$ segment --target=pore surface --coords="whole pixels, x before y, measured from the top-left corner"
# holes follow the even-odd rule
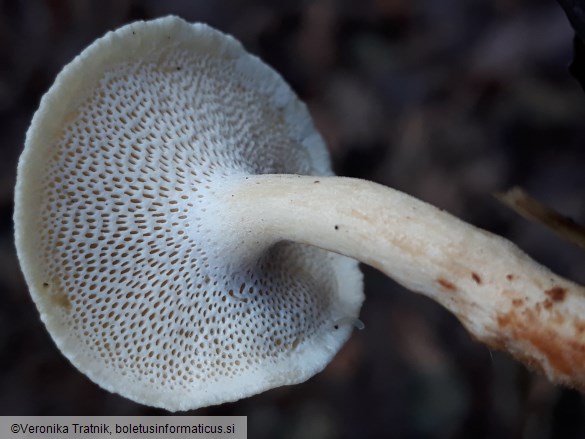
[[[276,385],[302,381],[321,369],[347,338],[350,328],[333,329],[333,322],[347,314],[347,304],[339,304],[340,288],[358,289],[351,313],[356,315],[361,301],[360,280],[355,263],[321,250],[292,243],[278,243],[251,265],[229,270],[208,253],[213,241],[205,234],[213,221],[206,208],[223,179],[236,175],[271,173],[330,174],[324,155],[322,143],[316,133],[299,134],[290,122],[306,111],[278,76],[244,52],[230,57],[195,52],[184,41],[159,43],[157,37],[137,28],[121,36],[155,40],[147,54],[127,61],[112,62],[88,82],[77,85],[85,94],[52,111],[62,112],[62,126],[46,137],[29,134],[19,173],[16,218],[27,217],[17,229],[17,248],[31,292],[56,343],[74,364],[101,386],[144,403],[177,410],[236,399]],[[257,62],[272,88],[283,88],[277,101],[249,80]],[[189,26],[194,37],[202,38],[210,28],[191,26],[171,18],[173,28]],[[224,44],[233,52],[238,52],[239,44],[228,38]],[[36,115],[35,129],[43,129],[43,115]],[[66,85],[57,80],[53,95]],[[25,194],[32,191],[36,193],[35,203]]]

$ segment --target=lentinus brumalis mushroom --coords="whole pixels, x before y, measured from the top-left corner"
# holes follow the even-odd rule
[[[465,223],[447,213],[407,195],[372,182],[333,176],[326,148],[306,108],[276,72],[243,49],[238,41],[203,24],[190,24],[174,16],[127,25],[98,39],[65,67],[42,100],[29,128],[19,165],[15,199],[15,241],[21,268],[40,315],[58,348],[82,372],[102,387],[141,403],[176,411],[233,401],[278,386],[303,382],[324,368],[359,324],[359,311],[363,301],[362,279],[357,260],[373,266],[409,289],[428,296],[452,312],[478,341],[508,352],[552,381],[585,389],[585,288],[553,274],[506,240]]]

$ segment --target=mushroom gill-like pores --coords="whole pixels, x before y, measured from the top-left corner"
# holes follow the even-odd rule
[[[177,411],[234,400],[280,385],[302,382],[322,369],[348,338],[363,299],[361,274],[354,260],[303,244],[279,242],[248,260],[230,257],[241,238],[229,245],[213,232],[224,210],[214,202],[230,179],[256,174],[281,173],[331,175],[326,148],[312,128],[308,113],[281,78],[258,59],[246,53],[236,40],[201,24],[192,25],[174,17],[128,25],[96,41],[63,69],[41,103],[27,134],[26,143],[19,165],[15,204],[15,230],[18,255],[30,292],[56,345],[73,364],[102,387],[142,403]],[[243,240],[247,218],[241,218],[238,225]]]
[[[19,165],[15,204],[15,236],[18,255],[30,292],[55,343],[73,364],[102,387],[142,403],[177,411],[234,400],[274,387],[301,382],[323,369],[349,336],[363,300],[361,276],[354,258],[377,268],[410,289],[433,298],[455,314],[476,339],[505,350],[557,382],[585,388],[585,288],[561,278],[536,263],[508,241],[467,224],[423,202],[375,183],[332,176],[326,149],[305,108],[278,74],[249,54],[234,39],[201,24],[190,25],[175,16],[128,25],[96,41],[62,70],[33,119]]]

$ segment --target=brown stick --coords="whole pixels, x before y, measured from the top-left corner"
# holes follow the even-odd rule
[[[585,248],[585,227],[579,224],[572,219],[543,204],[529,195],[526,191],[519,187],[514,187],[503,193],[499,193],[493,194],[497,199],[523,217],[529,220],[543,225],[555,232],[560,237],[577,245],[582,248]]]

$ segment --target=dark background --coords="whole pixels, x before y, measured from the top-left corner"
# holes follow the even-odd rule
[[[585,94],[566,69],[571,59],[572,31],[560,7],[553,0],[363,0],[359,1],[127,0],[0,0],[0,414],[27,415],[112,415],[165,414],[101,390],[70,365],[56,349],[41,322],[19,270],[12,237],[12,211],[16,164],[32,114],[60,68],[100,35],[130,21],[174,13],[190,21],[204,21],[239,38],[246,47],[280,72],[307,104],[329,146],[337,173],[374,180],[417,196],[482,227],[508,237],[540,261],[566,277],[585,282],[585,255],[581,250],[559,240],[542,227],[530,224],[497,203],[489,194],[516,184],[578,221],[585,222]],[[533,374],[507,356],[475,343],[452,316],[426,298],[409,293],[371,268],[364,268],[367,299],[361,315],[367,329],[357,332],[325,371],[301,385],[278,389],[234,403],[198,410],[196,414],[247,415],[249,438],[585,438],[585,402],[582,394],[551,385],[546,379]]]

